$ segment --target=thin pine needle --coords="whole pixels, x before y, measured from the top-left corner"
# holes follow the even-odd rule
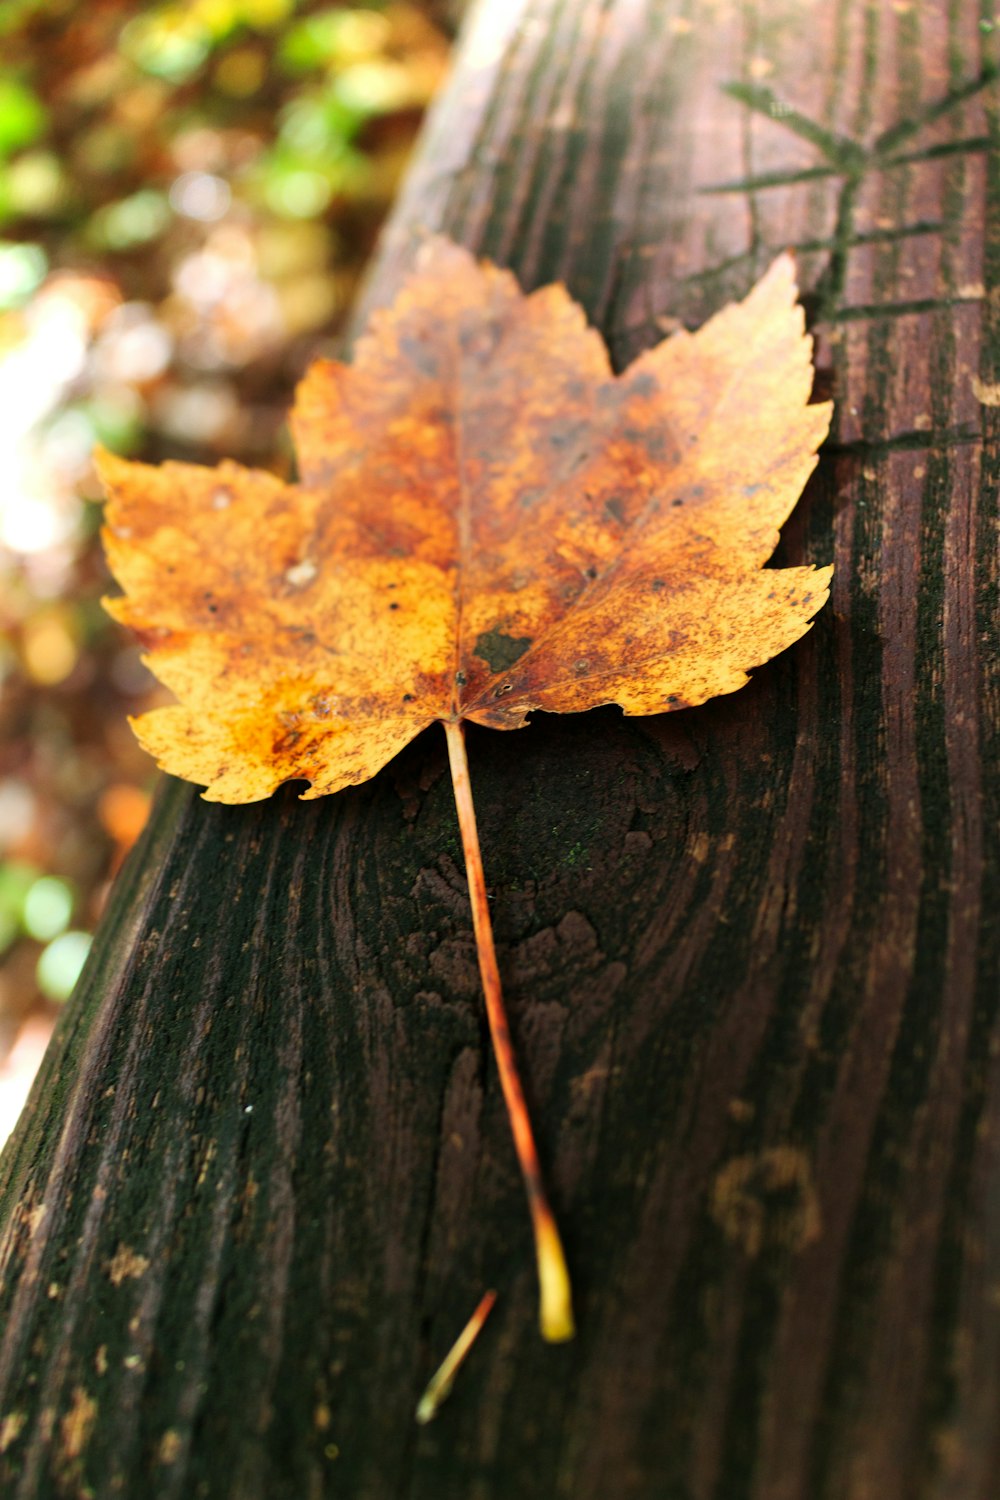
[[[450,1393],[457,1372],[482,1328],[496,1300],[496,1290],[487,1290],[453,1346],[430,1381],[416,1409],[416,1420],[422,1424],[428,1423],[436,1414],[440,1406]]]

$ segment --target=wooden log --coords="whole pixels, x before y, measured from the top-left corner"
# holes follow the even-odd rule
[[[835,597],[808,637],[731,699],[655,721],[625,721],[615,709],[469,739],[502,969],[542,1149],[575,1276],[580,1337],[562,1349],[538,1343],[529,1227],[484,1025],[443,735],[429,732],[368,786],[307,806],[289,792],[253,808],[212,807],[169,782],[119,887],[0,1175],[4,1235],[0,1356],[0,1491],[6,1496],[528,1500],[985,1500],[1000,1488],[1000,1154],[997,445],[1000,404],[1000,174],[994,24],[989,7],[784,0],[509,0],[478,8],[375,268],[366,307],[389,298],[422,233],[439,229],[513,267],[526,286],[563,278],[624,363],[681,321],[693,325],[749,284],[779,249],[796,245],[824,391],[836,397],[836,427],[814,482],[783,536],[780,560],[836,562]],[[440,1418],[424,1430],[412,1418],[419,1390],[489,1284],[501,1297]]]

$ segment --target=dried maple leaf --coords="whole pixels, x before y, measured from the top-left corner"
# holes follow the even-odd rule
[[[677,333],[613,376],[603,342],[561,285],[522,295],[513,277],[444,240],[433,240],[392,306],[375,315],[349,366],[321,361],[304,377],[292,418],[301,476],[297,485],[226,462],[214,470],[170,463],[156,469],[103,456],[108,561],[125,594],[107,607],[144,640],[148,665],[179,699],[136,720],[136,735],[164,769],[205,786],[208,799],[236,803],[262,799],[288,779],[306,779],[312,798],[367,779],[431,722],[442,720],[448,737],[490,1022],[535,1223],[547,1337],[565,1337],[573,1330],[562,1250],[547,1206],[503,1013],[465,757],[463,721],[516,730],[533,709],[567,712],[615,702],[632,715],[688,707],[744,685],[749,671],[798,639],[826,598],[830,569],[764,569],[829,427],[829,405],[808,405],[813,369],[790,258],[782,255],[743,303],[725,308],[695,334]]]

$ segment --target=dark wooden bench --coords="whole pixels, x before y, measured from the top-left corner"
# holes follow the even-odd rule
[[[543,1156],[575,1279],[580,1336],[560,1349],[538,1341],[530,1232],[484,1022],[443,735],[429,732],[369,785],[319,803],[220,808],[165,782],[1,1169],[0,1493],[7,1500],[169,1500],[985,1500],[1000,1491],[1000,881],[996,499],[1000,405],[1000,159],[991,8],[966,5],[623,0],[495,0],[480,7],[376,262],[365,307],[389,297],[419,235],[438,229],[513,268],[527,287],[562,278],[604,334],[617,364],[745,291],[779,249],[796,245],[823,390],[837,401],[834,433],[778,556],[837,564],[833,600],[807,638],[731,699],[658,720],[625,721],[615,709],[469,739],[501,964]],[[501,1298],[445,1409],[426,1430],[412,1420],[421,1386],[488,1284]]]

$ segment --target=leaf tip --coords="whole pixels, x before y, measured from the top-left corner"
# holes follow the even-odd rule
[[[92,457],[95,471],[108,497],[110,497],[113,486],[122,483],[133,466],[130,462],[101,444],[94,446]]]
[[[823,596],[820,605],[817,607],[822,607],[829,595],[832,578],[836,567],[832,563],[816,568],[816,578]]]
[[[796,251],[792,247],[787,247],[778,254],[765,276],[765,280],[772,276],[777,281],[786,281],[790,283],[797,295],[798,289],[798,272]]]
[[[794,250],[784,249],[772,262],[763,275],[752,288],[742,304],[735,305],[763,312],[767,309],[795,311],[796,315],[804,321],[804,313],[801,307],[797,260]]]

